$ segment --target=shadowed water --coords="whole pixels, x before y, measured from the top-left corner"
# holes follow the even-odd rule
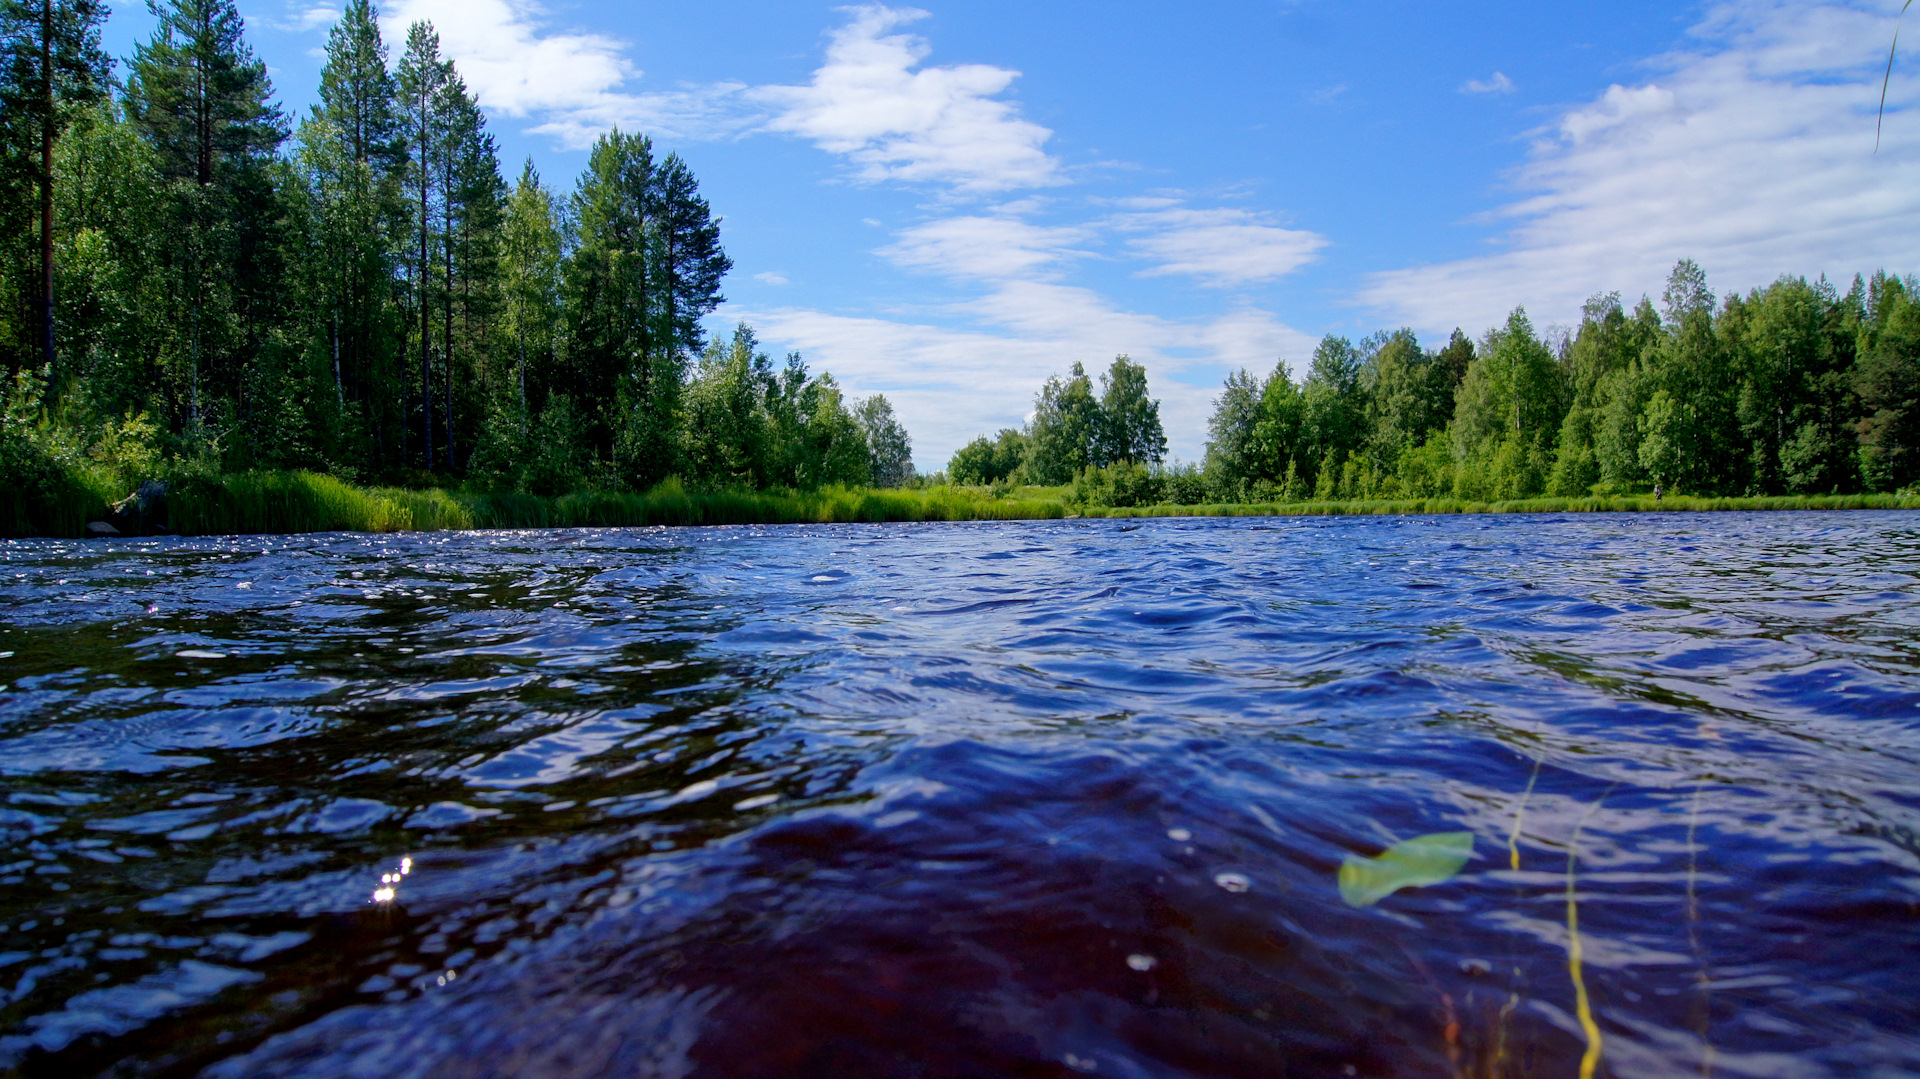
[[[1049,522],[6,543],[0,549],[0,1068],[31,1076],[1131,1076],[1576,1075],[1588,1050],[1568,957],[1571,896],[1602,1075],[1856,1076],[1920,1071],[1920,515],[1789,513]],[[1413,836],[1471,831],[1473,857],[1456,877],[1355,909],[1341,900],[1339,866]]]

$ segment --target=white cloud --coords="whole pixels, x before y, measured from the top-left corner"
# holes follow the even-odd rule
[[[851,8],[851,21],[831,34],[825,61],[806,86],[755,86],[728,81],[633,93],[626,86],[642,76],[626,56],[627,43],[609,35],[554,27],[539,0],[398,0],[382,16],[383,32],[398,52],[409,23],[429,20],[483,106],[507,116],[536,120],[529,132],[551,136],[565,148],[584,148],[610,126],[684,138],[722,138],[757,131],[797,135],[851,161],[860,180],[930,182],[967,194],[1046,186],[1060,181],[1059,163],[1042,149],[1052,132],[1021,117],[1015,103],[1000,99],[1019,73],[983,64],[921,67],[930,49],[921,37],[889,32],[926,16],[919,10],[871,5]]]
[[[408,26],[415,21],[431,21],[440,37],[443,54],[452,57],[470,89],[487,109],[512,117],[537,119],[531,132],[549,135],[568,148],[583,148],[611,126],[684,137],[711,137],[742,129],[750,120],[738,101],[743,84],[720,83],[674,91],[629,93],[622,88],[641,74],[625,56],[626,42],[603,34],[555,29],[548,24],[546,10],[533,0],[397,0],[382,13],[382,32],[396,56],[402,51]]]
[[[1507,94],[1514,91],[1515,86],[1511,79],[1502,72],[1495,71],[1491,79],[1485,81],[1470,79],[1459,88],[1461,93],[1478,95],[1489,94]]]
[[[1245,366],[1263,375],[1284,355],[1298,370],[1317,342],[1256,308],[1241,307],[1213,317],[1171,319],[1119,309],[1091,289],[1042,280],[1004,280],[982,296],[913,317],[858,317],[798,308],[762,310],[726,309],[722,317],[750,321],[768,344],[801,350],[815,368],[829,370],[855,394],[885,392],[914,438],[916,460],[922,469],[943,468],[953,452],[978,435],[1022,423],[1043,380],[1081,361],[1096,378],[1123,351],[1147,367],[1173,456],[1195,461],[1201,455],[1220,368]]]
[[[963,216],[935,220],[903,231],[896,242],[877,253],[904,267],[931,270],[948,276],[990,280],[1048,273],[1060,260],[1078,253],[1071,246],[1087,239],[1091,230],[1081,227],[1042,227],[1005,214],[988,216]]]
[[[925,468],[941,467],[956,448],[982,433],[1021,423],[1043,379],[1079,361],[1096,374],[1119,352],[1146,365],[1175,457],[1198,459],[1221,371],[1243,365],[1264,374],[1284,355],[1300,365],[1316,342],[1261,310],[1244,304],[1216,314],[1177,320],[1120,308],[1095,290],[1062,280],[1077,260],[1100,257],[1107,242],[1123,239],[1125,254],[1152,262],[1147,274],[1190,274],[1212,284],[1243,284],[1277,277],[1308,261],[1326,241],[1316,234],[1279,227],[1268,214],[1234,208],[1191,208],[1178,193],[1095,201],[1095,205],[1125,209],[1075,224],[1041,225],[1027,218],[1058,207],[1033,198],[1000,205],[988,212],[939,218],[906,229],[875,253],[904,268],[928,271],[982,287],[977,295],[885,318],[855,317],[792,308],[744,314],[768,341],[798,349],[861,393],[887,392],[917,441],[917,458]]]
[[[302,33],[331,26],[340,19],[341,9],[325,3],[291,3],[285,4],[287,14],[282,18],[265,17],[261,21],[267,25],[279,30]]]
[[[769,271],[755,274],[755,279],[772,286],[784,286],[790,283],[788,278],[781,273]]]
[[[998,99],[1019,73],[981,64],[921,68],[930,48],[921,37],[887,32],[927,15],[923,11],[867,5],[850,9],[853,20],[832,35],[825,62],[808,85],[759,87],[751,96],[775,110],[765,128],[810,139],[823,149],[850,158],[863,180],[925,181],[947,184],[962,192],[988,192],[1047,185],[1059,181],[1059,164],[1042,149],[1052,132],[1021,117],[1015,104]]]
[[[1151,232],[1128,242],[1139,253],[1159,263],[1142,274],[1147,276],[1184,274],[1216,286],[1239,285],[1271,280],[1308,264],[1328,241],[1325,237],[1310,231],[1287,229],[1274,223],[1271,215],[1233,208],[1199,209],[1176,207],[1122,216],[1115,221],[1121,229]]]
[[[1498,253],[1374,275],[1360,294],[1362,302],[1426,332],[1489,326],[1523,302],[1538,322],[1575,321],[1582,298],[1602,290],[1658,294],[1667,271],[1681,257],[1695,258],[1722,292],[1762,285],[1783,273],[1848,277],[1860,270],[1912,271],[1920,245],[1920,113],[1914,110],[1920,83],[1896,72],[1882,145],[1873,153],[1873,125],[1893,22],[1891,0],[1810,5],[1773,0],[1719,5],[1693,31],[1694,45],[1654,61],[1652,78],[1635,86],[1616,85],[1542,132],[1516,182],[1529,195],[1500,209],[1496,218],[1511,221]]]

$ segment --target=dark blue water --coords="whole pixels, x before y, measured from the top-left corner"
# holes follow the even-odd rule
[[[416,1076],[1578,1076],[1584,1058],[1604,1076],[1873,1076],[1920,1073],[1920,516],[1828,513],[1004,523],[6,543],[0,556],[0,1068],[23,1075]],[[1419,834],[1469,830],[1475,855],[1455,877],[1356,909],[1340,898],[1339,865]],[[1577,939],[1593,1034],[1584,1029],[1568,947]]]

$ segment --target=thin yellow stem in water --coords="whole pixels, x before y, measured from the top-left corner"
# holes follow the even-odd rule
[[[1688,935],[1691,948],[1698,964],[1696,979],[1702,994],[1703,1009],[1699,1034],[1702,1046],[1701,1076],[1710,1077],[1713,1069],[1714,1049],[1709,1038],[1711,1011],[1710,975],[1706,958],[1699,939],[1699,915],[1697,899],[1697,848],[1695,838],[1697,829],[1699,797],[1704,783],[1696,783],[1691,796],[1687,832],[1688,863],[1687,880]]]
[[[1583,827],[1611,791],[1611,787],[1588,808],[1577,825],[1569,846],[1566,886],[1569,970],[1575,991],[1576,1017],[1586,1037],[1587,1046],[1580,1065],[1579,1079],[1592,1079],[1602,1054],[1602,1035],[1593,1016],[1582,970],[1582,946],[1579,932],[1575,884],[1578,844]]]
[[[1512,869],[1518,871],[1520,867],[1520,858],[1517,843],[1522,827],[1524,811],[1539,774],[1541,759],[1535,758],[1531,777],[1516,811],[1515,818],[1509,839],[1509,845]]]

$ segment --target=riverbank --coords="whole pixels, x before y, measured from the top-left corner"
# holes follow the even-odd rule
[[[1090,507],[1079,511],[1086,517],[1330,516],[1371,515],[1644,512],[1803,511],[1920,509],[1920,496],[1889,494],[1735,497],[1699,497],[1675,495],[1657,499],[1649,495],[1572,498],[1547,497],[1490,502],[1478,502],[1447,498],[1405,500],[1127,507]]]
[[[155,526],[182,535],[309,533],[330,531],[389,532],[523,528],[610,527],[1097,518],[1392,515],[1490,513],[1683,512],[1807,510],[1920,509],[1920,495],[1860,495],[1755,497],[1623,496],[1599,498],[1541,498],[1484,503],[1450,499],[1114,507],[1069,505],[1063,488],[1021,488],[1010,493],[951,486],[905,489],[826,488],[814,491],[692,491],[672,479],[644,493],[584,491],[552,497],[506,492],[354,486],[331,476],[305,472],[253,472],[175,482]],[[90,513],[87,501],[75,502],[54,520],[13,529],[11,535],[87,536],[89,522],[113,519],[97,494]]]

